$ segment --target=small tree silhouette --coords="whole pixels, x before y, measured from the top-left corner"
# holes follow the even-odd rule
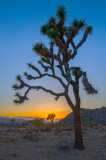
[[[14,126],[15,120],[16,119],[11,119],[11,126]]]
[[[47,120],[51,120],[52,124],[53,127],[53,121],[56,116],[55,113],[51,113],[53,114],[49,114],[47,117]]]

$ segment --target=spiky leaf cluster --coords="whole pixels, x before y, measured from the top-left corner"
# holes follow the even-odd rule
[[[60,19],[65,19],[66,17],[66,15],[67,11],[66,11],[64,6],[59,6],[57,10],[56,16]]]
[[[48,37],[52,39],[57,39],[55,38],[59,35],[57,30],[55,29],[53,29],[53,30],[49,32]]]
[[[21,75],[17,75],[16,78],[17,81],[21,81],[22,77],[21,79]]]
[[[34,45],[33,46],[33,51],[37,52],[41,49],[44,48],[44,44],[41,42],[42,43],[37,43]]]
[[[81,29],[82,28],[85,26],[85,20],[82,20],[74,19],[72,23],[72,26],[75,28]]]
[[[49,44],[50,44],[52,47],[55,43],[52,39]]]
[[[59,47],[58,52],[59,53],[63,52],[62,51]]]
[[[40,61],[39,59],[38,64],[41,64],[41,60]]]
[[[91,34],[93,29],[92,26],[88,26],[86,29],[86,31],[90,34]]]
[[[46,63],[50,64],[50,59],[43,57],[41,57],[41,61]]]
[[[25,76],[27,80],[32,80],[33,78],[31,75],[26,72],[24,72],[24,76]]]
[[[32,63],[27,63],[28,67],[34,69],[34,65],[30,64]]]
[[[63,29],[64,31],[68,31],[68,27],[64,26]]]
[[[48,57],[49,53],[49,51],[47,47],[46,48],[42,42],[41,43],[37,43],[34,45],[33,46],[33,51],[42,56],[47,57]]]
[[[55,26],[56,22],[56,18],[52,17],[48,20],[48,23],[51,29],[52,28]]]
[[[72,75],[75,76],[77,75],[77,70],[76,69],[72,69]]]
[[[15,105],[21,104],[19,100],[16,99],[13,101]]]
[[[54,28],[56,23],[56,19],[53,17],[51,17],[45,25],[41,26],[40,33],[41,31],[41,34],[45,35],[49,35],[49,34]]]
[[[16,104],[20,104],[24,103],[25,100],[29,100],[28,99],[26,96],[22,96],[18,93],[16,93],[15,96],[17,99],[14,100],[15,105]]]
[[[69,32],[73,31],[72,30],[72,26],[69,26],[68,29]]]
[[[44,25],[43,25],[40,30],[41,34],[46,35],[44,34],[49,34],[49,30],[50,32],[51,27],[49,23],[48,23]]]
[[[15,84],[11,87],[15,90],[16,90],[24,88],[25,84],[20,75],[17,75],[16,78],[16,80],[21,84],[17,85],[19,84]]]
[[[41,30],[40,30],[43,35],[47,35],[50,39],[56,39],[56,37],[60,35],[59,34],[58,32],[60,32],[59,29],[60,27],[61,29],[60,25],[61,27],[64,23],[66,15],[66,12],[65,7],[62,6],[58,7],[56,15],[57,17],[60,21],[59,22],[55,20],[57,19],[53,17],[50,18],[46,24],[41,27]]]
[[[18,85],[16,84],[15,84],[11,87],[15,90],[19,89],[18,88]]]

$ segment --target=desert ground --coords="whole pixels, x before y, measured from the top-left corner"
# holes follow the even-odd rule
[[[4,126],[0,126],[0,160],[81,160],[106,160],[106,126],[104,125],[95,126],[91,127],[83,127],[82,132],[83,132],[83,136],[85,149],[83,150],[78,150],[73,148],[74,142],[74,132],[73,127],[61,127],[61,130],[55,128],[51,128],[47,126],[42,128],[43,127],[37,128],[30,128],[29,126],[25,127],[23,126],[19,127],[11,127],[3,125]]]

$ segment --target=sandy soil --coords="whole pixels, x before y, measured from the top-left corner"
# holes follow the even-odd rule
[[[77,150],[73,148],[74,138],[74,133],[73,129],[69,131],[62,131],[62,132],[57,134],[56,135],[54,131],[48,132],[39,132],[33,129],[33,130],[26,128],[14,128],[0,127],[0,160],[96,160],[106,160],[106,126],[102,126],[97,128],[93,128],[83,129],[83,136],[85,148],[84,150]],[[67,148],[64,148],[66,144]]]

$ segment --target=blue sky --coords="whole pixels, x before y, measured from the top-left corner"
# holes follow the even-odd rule
[[[40,34],[40,27],[47,22],[47,21],[51,16],[55,16],[56,10],[59,5],[64,5],[67,11],[67,23],[70,23],[72,19],[77,18],[87,18],[86,23],[93,26],[93,35],[89,36],[86,42],[80,49],[78,55],[72,63],[81,67],[85,71],[87,71],[89,80],[91,82],[99,89],[99,95],[95,96],[88,96],[82,89],[83,87],[81,86],[81,94],[82,102],[81,107],[91,108],[100,107],[104,105],[106,106],[106,35],[106,10],[105,8],[106,4],[105,0],[98,1],[94,0],[79,0],[43,0],[38,1],[36,0],[0,0],[0,113],[14,112],[18,113],[31,111],[45,110],[45,105],[50,106],[50,110],[54,110],[54,108],[58,110],[70,110],[64,99],[64,98],[57,102],[55,102],[54,97],[43,92],[35,93],[36,92],[29,93],[30,101],[26,102],[20,106],[15,106],[13,103],[14,96],[14,92],[11,87],[15,82],[15,75],[19,74],[23,74],[24,71],[28,71],[30,74],[30,71],[27,67],[26,63],[31,62],[38,65],[36,61],[40,58],[32,52],[32,44],[33,44],[42,40],[48,47],[48,39]],[[43,85],[47,87],[51,87],[52,89],[56,88],[56,92],[57,91],[61,90],[61,86],[57,83],[48,79],[44,79],[41,83],[40,81],[35,82]]]

